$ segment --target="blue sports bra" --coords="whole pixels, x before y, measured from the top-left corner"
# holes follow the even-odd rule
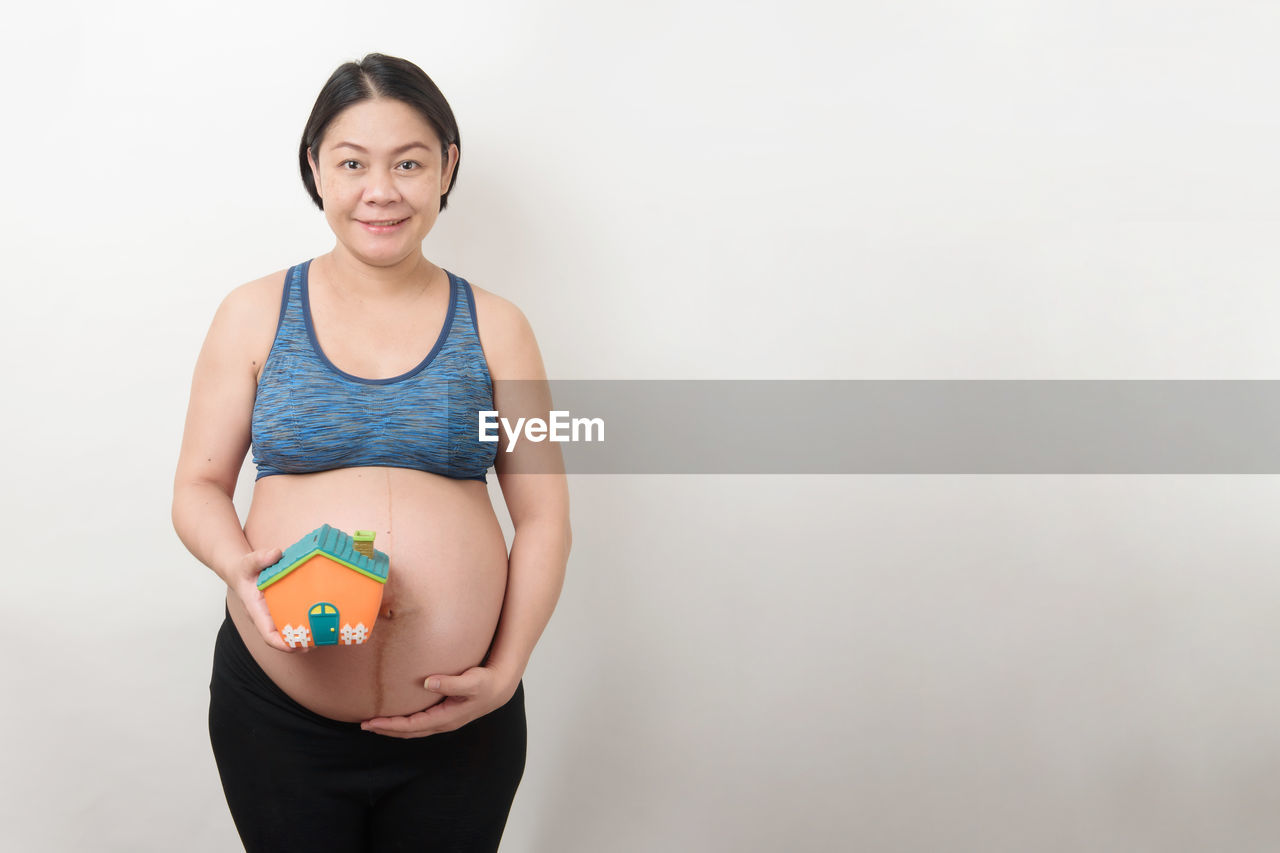
[[[453,294],[439,338],[421,363],[402,375],[385,379],[364,379],[344,372],[331,363],[318,344],[311,318],[307,261],[290,268],[286,276],[277,331],[258,384],[251,420],[251,445],[258,479],[275,474],[296,474],[359,466],[384,466],[410,468],[454,478],[487,481],[486,472],[496,458],[497,444],[478,441],[478,411],[493,409],[492,382],[477,332],[473,292],[469,283],[446,270]]]

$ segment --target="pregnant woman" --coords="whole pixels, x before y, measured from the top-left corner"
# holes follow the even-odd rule
[[[339,67],[322,89],[304,131],[298,157],[303,182],[337,239],[331,251],[236,288],[220,304],[196,364],[175,484],[172,521],[185,546],[227,584],[226,617],[215,643],[209,718],[211,742],[228,804],[246,849],[496,851],[525,763],[524,670],[558,600],[570,547],[568,496],[559,450],[550,442],[479,442],[476,413],[496,409],[502,418],[545,417],[551,404],[540,353],[529,324],[515,305],[428,261],[421,249],[456,180],[461,150],[457,125],[447,101],[421,68],[403,59],[375,54]],[[258,573],[281,557],[281,550],[325,523],[343,530],[370,529],[391,566],[375,628],[366,643],[294,650],[284,641],[256,584]],[[258,472],[243,529],[231,502],[237,478],[250,447]],[[515,529],[509,553],[485,483],[491,463]]]

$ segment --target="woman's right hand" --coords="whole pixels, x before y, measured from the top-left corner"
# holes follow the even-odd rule
[[[274,623],[263,592],[256,587],[260,572],[282,558],[282,550],[275,548],[255,551],[244,554],[228,574],[227,584],[238,597],[263,639],[273,648],[286,652],[295,652],[284,640]]]

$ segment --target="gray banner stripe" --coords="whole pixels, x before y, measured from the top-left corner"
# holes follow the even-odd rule
[[[602,418],[605,441],[560,443],[568,473],[686,474],[690,473],[911,474],[997,473],[1002,474],[1265,474],[1280,473],[1280,382],[1268,380],[946,380],[754,381],[558,380],[550,383],[555,408],[575,418]]]

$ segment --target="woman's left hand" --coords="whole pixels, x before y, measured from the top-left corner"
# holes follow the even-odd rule
[[[433,693],[445,695],[444,700],[421,711],[405,716],[372,718],[361,723],[362,729],[391,737],[414,738],[452,731],[505,705],[514,695],[520,678],[494,668],[475,666],[456,676],[433,675],[424,681],[424,688]]]

